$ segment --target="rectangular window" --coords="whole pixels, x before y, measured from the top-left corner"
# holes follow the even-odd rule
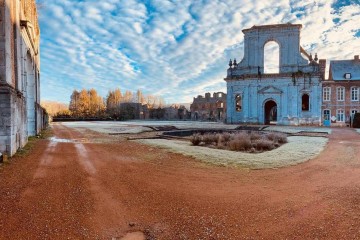
[[[345,97],[345,88],[343,87],[338,87],[337,90],[337,101],[344,101]]]
[[[323,90],[323,101],[330,101],[331,95],[331,88],[329,87],[324,87]]]
[[[345,117],[344,110],[340,109],[338,110],[337,111],[337,121],[340,122],[344,122],[345,121]]]
[[[351,90],[351,101],[359,101],[359,88],[357,87],[352,87]]]
[[[330,120],[330,110],[327,110],[327,109],[323,111],[323,114],[324,120]]]

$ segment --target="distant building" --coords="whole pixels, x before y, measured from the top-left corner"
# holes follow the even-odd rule
[[[322,106],[321,106],[323,118],[323,124],[327,126],[344,126],[349,124],[350,120],[356,112],[360,112],[360,64],[359,55],[355,55],[354,59],[346,60],[335,60],[330,62],[329,79],[322,82]]]
[[[0,6],[0,110],[0,151],[12,155],[20,148],[26,144],[29,136],[33,136],[39,133],[45,126],[47,122],[47,115],[44,109],[40,105],[40,52],[39,48],[40,34],[35,0],[13,0],[9,1],[1,1]]]
[[[185,106],[176,104],[173,104],[169,106],[164,108],[165,112],[164,119],[167,120],[184,120],[189,119],[189,113]]]
[[[205,98],[201,95],[193,99],[193,103],[190,105],[191,117],[192,120],[203,120],[220,121],[224,121],[226,116],[226,114],[227,94],[226,94],[222,92],[215,92],[212,97],[210,93],[205,93]]]
[[[243,30],[244,36],[244,55],[242,60],[238,63],[230,60],[225,80],[227,83],[227,123],[266,124],[293,125],[321,125],[321,83],[324,79],[326,60],[318,60],[317,54],[313,59],[312,55],[307,53],[300,45],[300,36],[301,24],[288,24],[256,26]],[[277,71],[267,73],[265,60],[266,52],[264,51],[265,45],[270,42],[276,43],[279,49],[278,66]]]

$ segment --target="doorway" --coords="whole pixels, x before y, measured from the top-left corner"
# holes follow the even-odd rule
[[[275,101],[271,100],[270,100],[266,102],[264,108],[265,115],[265,119],[264,123],[267,125],[274,124],[276,125],[277,123],[277,105]]]

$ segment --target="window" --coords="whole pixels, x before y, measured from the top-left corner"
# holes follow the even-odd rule
[[[221,98],[222,97],[222,93],[218,93],[218,97]]]
[[[344,110],[340,109],[338,109],[337,112],[337,121],[340,122],[344,122],[345,121],[345,117]]]
[[[344,101],[345,97],[345,88],[343,87],[338,87],[337,90],[337,101]]]
[[[224,107],[224,103],[222,101],[220,104],[220,108],[223,108]]]
[[[309,111],[309,96],[308,94],[304,94],[302,97],[302,111]]]
[[[242,109],[242,103],[241,99],[242,100],[240,95],[239,94],[235,96],[235,108],[237,112],[240,112]]]
[[[330,120],[330,110],[327,109],[323,111],[323,116],[324,120]]]
[[[279,69],[280,49],[279,44],[274,41],[269,41],[271,42],[267,42],[264,47],[264,73],[279,73]]]
[[[359,101],[359,88],[357,87],[352,87],[351,90],[351,101]]]
[[[331,88],[329,87],[324,87],[323,90],[323,101],[330,101],[331,97]]]
[[[344,76],[345,79],[351,79],[351,73],[345,73]]]

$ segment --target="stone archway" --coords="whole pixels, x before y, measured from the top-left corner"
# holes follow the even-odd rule
[[[264,124],[268,125],[271,124],[276,124],[277,122],[277,105],[275,101],[273,100],[269,100],[265,103],[264,108],[264,114],[265,118],[264,120]]]

